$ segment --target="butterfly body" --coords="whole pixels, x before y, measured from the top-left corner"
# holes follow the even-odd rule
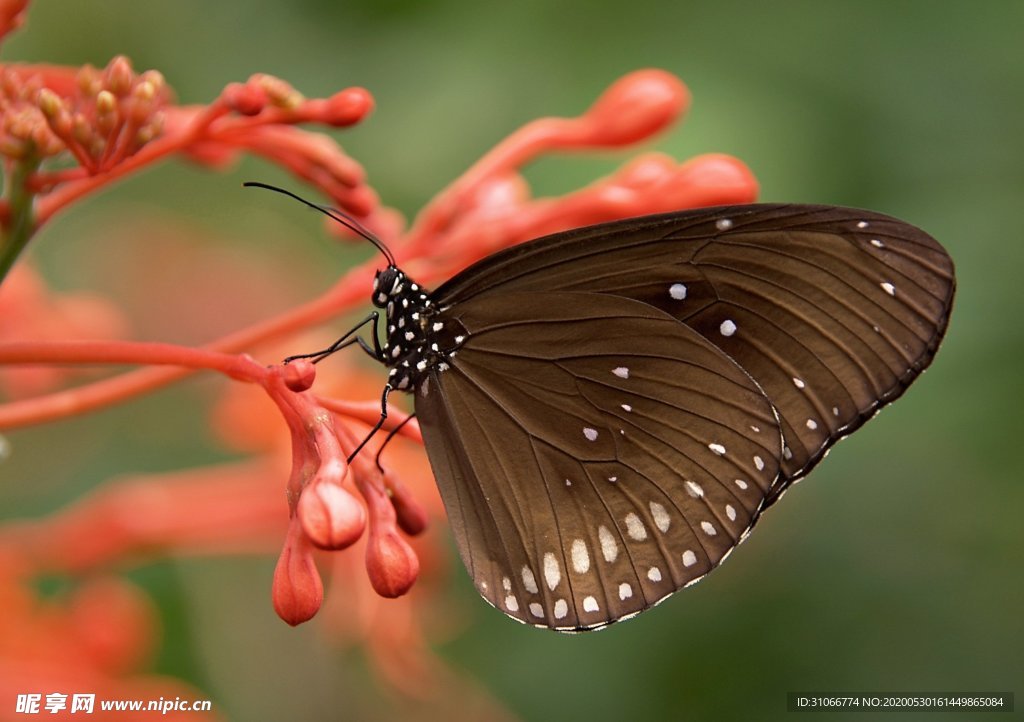
[[[946,326],[954,292],[953,262],[935,241],[915,227],[877,213],[824,206],[754,205],[696,210],[629,220],[556,234],[495,253],[429,293],[392,265],[377,274],[372,301],[386,312],[387,333],[382,352],[391,388],[412,392],[427,449],[463,561],[483,598],[516,620],[565,632],[595,629],[637,614],[713,570],[749,532],[763,510],[816,464],[836,440],[850,433],[906,389],[933,358]]]

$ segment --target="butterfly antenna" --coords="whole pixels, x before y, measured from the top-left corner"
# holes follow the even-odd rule
[[[381,252],[392,267],[396,265],[394,257],[388,248],[370,231],[357,220],[343,211],[314,203],[286,189],[261,182],[244,182],[242,186],[260,188],[280,193],[300,202],[324,214],[349,229],[369,242]]]

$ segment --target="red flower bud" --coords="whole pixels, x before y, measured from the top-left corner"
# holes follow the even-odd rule
[[[338,550],[348,547],[362,535],[366,525],[366,511],[361,503],[337,482],[324,480],[316,480],[302,491],[297,507],[297,513],[305,533],[313,544],[323,549]]]
[[[81,93],[87,97],[93,97],[103,88],[101,72],[90,64],[86,64],[80,68],[76,76],[76,82]]]
[[[409,535],[414,536],[423,532],[427,525],[428,519],[426,511],[402,483],[396,477],[390,470],[384,470],[384,482],[390,493],[390,500],[396,514],[398,526]]]
[[[313,560],[312,547],[303,532],[298,520],[293,518],[290,523],[284,547],[275,569],[272,588],[272,600],[275,611],[284,621],[293,626],[307,621],[317,613],[323,601],[323,588],[321,579]]]
[[[105,71],[105,88],[117,96],[124,96],[128,94],[131,89],[134,73],[130,62],[126,56],[117,56],[110,61]]]
[[[298,359],[285,365],[282,372],[282,378],[287,388],[292,391],[298,393],[308,390],[313,385],[316,374],[316,367],[309,359]]]
[[[267,92],[260,86],[254,83],[243,84],[239,83],[231,83],[224,89],[222,96],[227,105],[233,110],[243,115],[252,116],[259,114],[266,106],[268,102]]]
[[[28,0],[7,0],[0,5],[0,37],[6,36],[7,34],[20,27],[24,22],[25,14],[28,4]]]
[[[330,97],[327,101],[326,112],[321,121],[338,127],[351,125],[360,121],[373,110],[374,104],[373,96],[367,90],[357,87],[353,87],[341,91]]]
[[[287,109],[297,108],[304,100],[303,96],[284,80],[271,75],[257,73],[250,77],[249,84],[258,85],[266,92],[269,102],[276,106]]]
[[[603,145],[625,145],[640,141],[661,130],[676,120],[688,107],[690,98],[688,90],[680,80],[670,73],[655,69],[646,69],[624,76],[605,91],[584,115],[583,119],[593,125],[591,142]]]
[[[372,526],[366,557],[366,566],[369,579],[376,593],[386,598],[395,598],[406,594],[419,576],[419,560],[413,549],[397,532],[394,528],[389,528],[381,532],[375,531]]]
[[[716,197],[713,203],[735,203],[752,202],[756,199],[758,188],[757,180],[748,166],[738,159],[724,154],[706,154],[695,157],[679,166],[677,182],[684,182],[699,188],[707,189],[707,193],[717,193],[720,198]]]
[[[137,668],[151,653],[155,641],[156,613],[149,598],[133,585],[117,578],[102,578],[88,581],[75,591],[70,608],[71,630],[97,667],[113,675],[125,674]]]

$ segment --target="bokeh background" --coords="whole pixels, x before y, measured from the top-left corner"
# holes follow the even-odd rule
[[[541,115],[579,113],[618,76],[641,67],[663,67],[684,79],[694,95],[690,115],[655,146],[679,158],[719,150],[745,160],[761,182],[762,198],[862,206],[899,216],[925,228],[947,246],[957,263],[959,292],[948,336],[935,364],[906,397],[836,449],[822,466],[764,518],[750,541],[717,574],[637,619],[596,634],[568,638],[515,625],[477,600],[467,579],[455,573],[451,592],[466,626],[437,644],[436,653],[521,720],[783,719],[787,691],[1024,692],[1024,550],[1021,433],[1024,345],[1021,216],[1024,200],[1024,4],[1013,1],[701,2],[611,1],[510,3],[292,0],[288,1],[37,2],[24,29],[4,44],[3,59],[103,66],[116,53],[164,73],[181,102],[207,103],[227,83],[261,70],[286,78],[311,97],[352,85],[368,87],[379,104],[370,121],[337,135],[388,203],[410,214],[514,127]],[[116,263],[176,228],[268,292],[243,305],[228,297],[197,326],[161,322],[204,314],[179,290],[212,284],[206,267],[167,261],[166,312],[135,319],[137,337],[196,342],[222,332],[215,319],[237,325],[314,295],[364,251],[339,249],[302,210],[241,191],[239,181],[254,178],[293,185],[281,172],[251,160],[223,175],[175,162],[115,187],[55,220],[34,242],[33,258],[57,289],[94,289],[132,304],[132,270]],[[431,717],[431,706],[395,703],[393,690],[376,682],[359,650],[339,652],[315,623],[293,630],[274,617],[267,591],[274,558],[164,560],[128,572],[158,601],[165,637],[151,668],[190,681],[230,720],[350,720]],[[0,518],[45,515],[116,474],[161,471],[225,458],[203,440],[204,381],[199,379],[93,417],[9,434],[15,453],[0,471]],[[626,156],[546,159],[528,172],[539,194],[565,192],[615,168]]]

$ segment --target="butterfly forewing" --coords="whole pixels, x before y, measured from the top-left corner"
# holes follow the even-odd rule
[[[435,367],[417,390],[416,408],[461,555],[481,595],[519,621],[560,629],[593,629],[641,611],[715,567],[753,524],[777,477],[783,444],[774,408],[751,378],[715,346],[662,311],[631,299],[597,293],[486,293],[451,307],[445,321],[457,321],[467,336],[444,370]]]
[[[945,251],[924,232],[900,221],[872,212],[833,207],[788,205],[755,205],[707,209],[635,219],[558,234],[498,253],[463,271],[436,292],[439,302],[454,307],[471,298],[515,292],[576,291],[628,297],[656,307],[697,331],[749,373],[778,411],[785,443],[782,473],[772,498],[811,468],[838,438],[853,431],[883,405],[899,396],[932,359],[945,329],[954,288],[952,263]]]

